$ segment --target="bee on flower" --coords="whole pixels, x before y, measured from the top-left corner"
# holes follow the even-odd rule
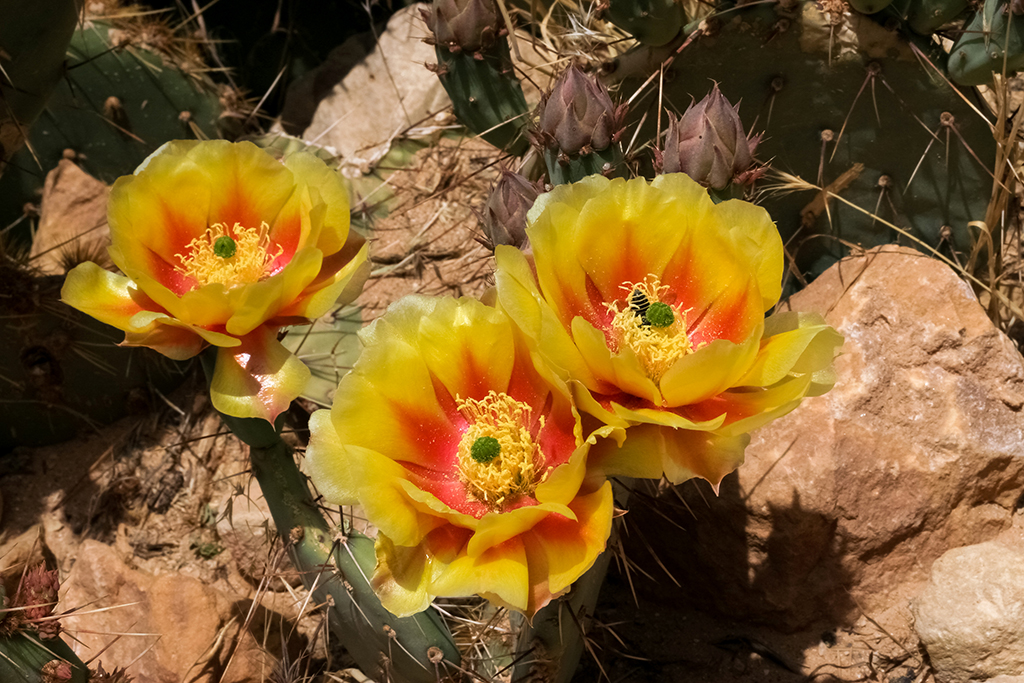
[[[533,247],[533,264],[516,249],[500,246],[495,250],[498,300],[536,348],[571,385],[578,407],[606,424],[619,427],[618,444],[600,444],[590,461],[608,474],[683,481],[697,475],[715,486],[741,463],[749,431],[795,408],[804,397],[826,392],[834,381],[831,361],[843,339],[817,314],[786,312],[764,317],[781,296],[783,246],[777,229],[764,209],[736,200],[713,204],[705,189],[682,173],[627,180],[592,176],[539,197],[528,215],[527,235]]]

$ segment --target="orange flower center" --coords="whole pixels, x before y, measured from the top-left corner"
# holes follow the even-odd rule
[[[696,350],[687,335],[687,315],[689,309],[683,310],[681,305],[672,306],[661,301],[670,287],[662,285],[652,273],[639,283],[625,283],[619,287],[627,293],[623,308],[619,307],[619,300],[604,304],[614,316],[610,324],[621,348],[628,348],[635,353],[646,375],[657,384],[667,371],[682,357]]]
[[[533,440],[530,430],[531,406],[515,400],[506,394],[491,390],[482,400],[456,398],[457,409],[470,424],[458,445],[459,475],[472,496],[492,509],[498,509],[509,497],[532,494],[538,482],[538,466],[543,462],[539,446]],[[544,420],[542,416],[539,423],[543,428]]]
[[[217,283],[230,287],[242,284],[254,283],[266,278],[269,265],[284,251],[280,245],[275,252],[270,252],[269,225],[264,221],[259,228],[246,228],[236,222],[230,230],[225,223],[216,223],[210,226],[202,236],[195,238],[187,245],[183,254],[175,254],[181,264],[174,267],[176,271],[197,281],[200,286]]]

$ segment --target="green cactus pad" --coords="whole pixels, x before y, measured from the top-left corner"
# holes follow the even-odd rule
[[[120,176],[131,174],[142,161],[165,142],[175,139],[218,138],[222,108],[212,82],[189,75],[151,51],[129,44],[115,48],[110,42],[111,24],[93,20],[76,30],[68,50],[66,76],[55,89],[49,103],[32,128],[29,140],[38,157],[41,167],[25,148],[11,158],[11,166],[0,180],[0,225],[6,225],[20,216],[25,202],[37,201],[47,172],[56,166],[67,148],[72,150],[83,169],[100,180],[111,183]]]
[[[361,347],[356,334],[362,326],[362,317],[360,307],[350,306],[317,320],[311,325],[290,328],[282,343],[308,366],[312,374],[302,395],[322,407],[330,407],[341,379],[359,356]]]
[[[7,683],[45,683],[41,673],[42,668],[48,663],[55,660],[64,660],[71,666],[72,676],[68,683],[86,683],[88,676],[88,668],[62,639],[56,638],[42,641],[24,634],[17,633],[9,637],[0,637],[0,681]]]
[[[507,41],[502,39],[479,59],[465,52],[453,53],[443,46],[436,47],[440,80],[452,101],[456,119],[469,130],[497,147],[518,155],[525,153],[529,143],[521,132],[527,122],[528,107],[519,81],[514,73]]]
[[[548,171],[549,179],[552,185],[564,184],[577,182],[590,175],[599,173],[612,177],[618,177],[623,171],[623,156],[618,144],[614,144],[604,150],[584,155],[580,155],[570,158],[567,163],[558,160],[558,151],[549,149],[544,151],[544,160]]]
[[[890,11],[895,11],[897,17],[903,21],[916,33],[924,36],[928,36],[941,27],[950,23],[967,10],[969,6],[968,0],[897,0],[890,7]]]
[[[948,64],[951,78],[960,85],[991,85],[993,73],[1001,73],[1005,65],[1007,75],[1024,68],[1024,17],[1006,13],[1007,3],[996,0],[987,0],[981,10],[976,13],[950,52]]]
[[[888,7],[894,0],[848,0],[851,7],[855,10],[863,14],[874,14]]]
[[[992,183],[989,166],[996,154],[989,126],[943,78],[918,59],[907,40],[859,14],[844,18],[856,25],[833,28],[814,2],[801,2],[795,14],[785,18],[766,5],[726,14],[720,30],[713,36],[697,38],[679,54],[664,80],[663,101],[678,112],[707,92],[708,80],[716,80],[729,101],[741,101],[744,126],[765,136],[757,151],[759,159],[771,161],[773,168],[828,187],[853,206],[832,198],[827,208],[816,191],[764,193],[757,199],[771,214],[803,273],[817,275],[848,252],[849,244],[870,247],[893,242],[922,248],[918,243],[867,214],[872,213],[948,255],[951,246],[962,254],[971,252],[968,222],[984,219]],[[638,74],[621,88],[630,93],[665,56],[650,50],[639,64],[640,52],[623,57],[618,71]],[[630,115],[639,119],[645,108],[634,105]],[[653,116],[648,114],[649,137],[653,137]],[[652,115],[659,98],[649,98]],[[759,181],[759,189],[771,184],[770,179]]]
[[[5,393],[0,402],[0,453],[17,446],[38,446],[67,440],[83,429],[114,421],[132,412],[133,406],[141,410],[147,407],[150,384],[162,392],[170,392],[184,380],[186,364],[172,361],[149,349],[120,347],[123,333],[67,306],[58,300],[63,277],[34,278],[28,274],[4,266],[0,272],[0,375],[5,378]]]
[[[681,5],[673,0],[610,0],[607,17],[612,23],[632,35],[639,43],[654,46],[664,45],[678,35],[684,23],[684,14]]]
[[[6,17],[0,24],[0,175],[4,174],[7,159],[13,156],[23,143],[25,133],[43,109],[53,89],[64,72],[64,57],[81,9],[81,1],[65,0],[43,3],[32,0],[0,0],[0,17]]]

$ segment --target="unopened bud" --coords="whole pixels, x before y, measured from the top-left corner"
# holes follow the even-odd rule
[[[669,113],[669,125],[662,160],[662,171],[666,173],[683,172],[707,187],[718,190],[725,188],[735,181],[750,182],[759,174],[754,168],[753,154],[760,140],[759,136],[747,138],[738,114],[738,104],[734,108],[721,93],[716,84],[710,93],[698,103],[692,104],[678,121]]]
[[[484,213],[484,231],[492,247],[503,244],[521,248],[527,243],[526,228],[526,216],[540,193],[539,188],[521,175],[503,169],[498,181],[488,199]]]
[[[434,0],[429,10],[422,10],[424,21],[432,32],[436,44],[445,46],[452,52],[464,51],[471,53],[477,53],[492,46],[504,29],[503,19],[494,0]]]
[[[574,155],[607,149],[617,139],[621,131],[625,106],[615,107],[605,86],[595,78],[589,77],[574,65],[563,72],[541,103],[538,129],[535,133],[535,137],[540,146],[550,149],[557,149],[568,155]]]

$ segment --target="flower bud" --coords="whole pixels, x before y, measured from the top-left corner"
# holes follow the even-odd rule
[[[543,99],[540,106],[539,127],[535,134],[535,142],[543,148],[556,149],[567,155],[585,154],[606,149],[617,139],[625,110],[624,106],[616,108],[605,86],[596,79],[586,76],[580,69],[573,65],[561,74],[550,92]]]
[[[498,245],[506,244],[519,248],[523,247],[529,242],[525,232],[527,214],[540,193],[539,188],[521,175],[503,169],[498,181],[491,193],[486,204],[484,214],[484,230],[492,248]]]
[[[435,44],[445,46],[452,52],[478,53],[491,47],[504,30],[504,22],[494,0],[434,0],[429,10],[422,10],[424,21],[433,34]]]
[[[661,164],[663,173],[683,172],[703,185],[718,190],[725,188],[735,181],[750,182],[760,174],[757,169],[751,169],[754,164],[752,156],[760,139],[759,135],[747,139],[738,112],[738,104],[734,108],[721,93],[716,84],[710,93],[701,101],[690,106],[680,119],[676,120],[670,113],[668,130]]]

